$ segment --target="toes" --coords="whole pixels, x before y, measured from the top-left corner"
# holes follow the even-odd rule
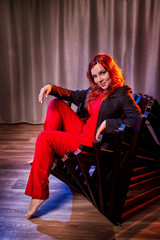
[[[32,216],[33,215],[26,214],[25,217],[28,221]]]
[[[27,220],[31,218],[38,209],[40,206],[45,200],[40,199],[36,199],[32,198],[32,200],[31,200],[29,209],[26,215],[25,216],[25,217]]]

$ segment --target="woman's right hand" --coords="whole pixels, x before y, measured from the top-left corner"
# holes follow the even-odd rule
[[[51,85],[49,84],[46,85],[42,88],[41,89],[39,95],[39,102],[43,103],[43,102],[44,95],[45,93],[47,98],[50,93],[52,89]]]

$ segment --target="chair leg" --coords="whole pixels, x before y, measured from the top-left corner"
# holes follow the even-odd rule
[[[79,150],[75,152],[75,154],[79,164],[82,171],[87,185],[90,195],[91,198],[90,199],[95,207],[98,208],[98,202],[97,204],[98,198],[98,197],[94,188],[91,177],[88,170],[87,166],[84,160],[83,155],[81,151],[82,150]]]
[[[83,193],[90,202],[91,197],[87,187],[85,183],[85,179],[83,175],[82,171],[77,171],[78,167],[78,162],[77,164],[76,159],[74,153],[70,152],[66,152],[68,153],[62,158],[62,160],[64,164],[70,172]]]
[[[95,140],[93,143],[93,147],[95,152],[96,160],[96,164],[98,179],[97,178],[99,185],[98,183],[99,187],[99,208],[102,213],[104,213],[104,194],[103,196],[104,191],[103,189],[104,187],[103,182],[104,184],[102,170],[103,170],[102,161],[103,163],[101,148],[101,142],[99,140]]]
[[[69,187],[77,192],[84,194],[83,193],[81,190],[81,189],[72,176],[68,171],[66,173],[64,170],[64,165],[63,167],[58,165],[55,163],[54,162],[51,168],[51,174],[58,178],[62,181],[66,183]]]

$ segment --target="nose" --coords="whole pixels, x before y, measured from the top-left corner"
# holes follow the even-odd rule
[[[101,75],[97,76],[97,82],[101,82],[102,80],[101,76],[99,76]]]

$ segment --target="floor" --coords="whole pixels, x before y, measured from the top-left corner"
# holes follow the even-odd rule
[[[134,239],[139,240],[146,239],[153,240],[160,239],[160,197],[156,198],[145,206],[129,216],[121,225],[116,227],[111,223],[102,215],[82,196],[78,194],[72,193],[68,186],[53,176],[50,176],[50,197],[40,208],[33,219],[27,221],[24,217],[29,205],[30,199],[28,196],[24,195],[24,192],[31,166],[26,163],[33,158],[35,141],[38,134],[42,129],[42,125],[20,124],[0,124],[0,239],[6,240],[10,239],[17,240],[25,239],[34,240],[44,239],[69,240],[88,240],[92,239],[103,240],[119,239],[117,240]]]

